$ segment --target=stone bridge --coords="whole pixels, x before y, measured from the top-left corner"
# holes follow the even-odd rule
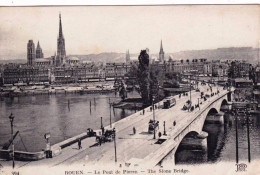
[[[166,167],[168,164],[172,167],[175,163],[175,153],[180,146],[198,150],[207,150],[207,133],[203,131],[204,122],[210,122],[223,124],[224,120],[222,111],[228,109],[228,103],[231,102],[231,94],[233,90],[229,91],[219,86],[212,87],[212,91],[210,91],[209,86],[200,86],[200,92],[193,91],[184,96],[175,95],[176,105],[168,109],[162,108],[163,104],[163,101],[156,103],[154,112],[150,106],[130,116],[115,122],[112,126],[116,128],[116,139],[112,142],[107,142],[99,146],[96,143],[95,137],[89,137],[83,140],[82,139],[83,151],[74,148],[78,146],[74,144],[62,149],[61,154],[56,156],[51,159],[44,159],[40,161],[26,162],[15,162],[21,167],[45,164],[51,167],[59,165],[69,165],[81,163],[91,166],[108,164],[114,166],[115,160],[117,160],[117,164],[124,165],[124,164],[143,167],[150,167],[158,165]],[[148,122],[153,118],[159,121],[160,128],[159,132],[167,132],[159,139],[164,139],[164,142],[160,142],[157,135],[154,139],[154,134],[148,133]],[[186,100],[191,100],[193,105],[198,104],[200,105],[192,111],[182,110],[183,105],[188,101]],[[214,94],[205,100],[201,98],[201,91],[208,95]],[[136,127],[136,133],[133,135],[133,127]],[[105,129],[110,128],[109,124]],[[54,149],[55,145],[52,146]],[[176,125],[174,124],[176,120]]]
[[[150,164],[152,161],[154,165],[166,166],[175,164],[175,154],[177,150],[180,145],[185,148],[192,149],[207,150],[207,138],[208,134],[202,130],[205,122],[223,124],[224,122],[224,114],[222,111],[227,108],[228,104],[231,100],[231,91],[222,92],[208,99],[207,105],[197,111],[191,113],[188,121],[182,124],[177,131],[173,131],[167,136],[168,138],[165,144],[160,149],[146,157],[143,162],[144,165],[146,161]]]

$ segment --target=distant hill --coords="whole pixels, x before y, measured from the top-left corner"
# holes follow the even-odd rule
[[[10,63],[23,64],[27,62],[27,60],[25,59],[13,59],[11,60],[0,60],[0,64],[6,64]]]
[[[223,59],[234,60],[242,60],[246,59],[252,64],[258,63],[257,62],[259,55],[260,49],[258,48],[246,47],[230,47],[228,48],[209,49],[207,50],[196,50],[182,51],[173,53],[169,53],[165,50],[166,54],[165,55],[165,60],[169,60],[170,55],[173,60],[188,59],[194,59],[205,58],[210,61],[213,60],[219,60]],[[104,52],[102,53],[97,54],[79,55],[69,55],[69,57],[77,57],[81,59],[82,61],[105,62],[124,62],[125,60],[125,53],[108,52]],[[20,63],[26,63],[27,59],[15,59],[11,60],[0,60],[0,64],[4,64],[9,62]],[[131,57],[135,57],[136,60],[139,54],[140,53],[130,53]],[[154,58],[154,56],[158,58],[158,54],[151,54],[150,56]]]
[[[170,54],[166,54],[166,58],[167,60],[171,54],[172,59],[174,60],[179,59],[192,59],[207,58],[207,60],[219,60],[223,59],[234,60],[246,60],[251,63],[256,63],[258,59],[259,55],[259,48],[245,47],[232,47],[228,48],[222,48],[207,50],[200,50],[182,51]]]
[[[121,62],[125,61],[125,53],[106,52],[102,52],[104,53],[97,54],[81,55],[71,55],[69,56],[74,56],[79,58],[83,61],[104,62]]]
[[[167,53],[166,50],[165,59],[168,60],[170,55],[171,56],[173,60],[188,59],[192,59],[207,58],[208,61],[215,60],[227,59],[230,60],[248,60],[249,63],[253,64],[257,62],[259,56],[259,52],[260,52],[259,48],[245,47],[232,47],[228,48],[222,48],[206,50],[197,50],[183,51],[172,53]],[[124,62],[125,60],[125,53],[106,52],[106,53],[95,54],[83,55],[73,55],[85,61],[91,61],[98,62],[102,61],[107,62]],[[131,57],[138,57],[138,53],[131,53]],[[158,57],[158,54],[152,54],[149,56],[154,57]]]

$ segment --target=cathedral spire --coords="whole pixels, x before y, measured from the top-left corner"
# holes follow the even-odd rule
[[[38,40],[37,47],[37,49],[40,49],[40,45]]]
[[[162,41],[161,39],[160,51],[161,52],[163,52],[163,48]]]
[[[39,43],[39,42],[38,40],[36,51],[36,58],[43,58],[44,56],[43,51],[42,53],[42,49]]]
[[[162,40],[161,41],[160,49],[159,56],[159,60],[160,62],[164,62],[164,53],[163,49]]]
[[[57,53],[56,66],[61,66],[63,63],[66,56],[65,44],[65,40],[63,34],[62,27],[61,14],[59,14],[59,32],[57,42]]]
[[[62,27],[61,14],[60,12],[59,15],[59,37],[62,37],[63,39]]]

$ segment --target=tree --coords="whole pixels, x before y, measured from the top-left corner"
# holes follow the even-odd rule
[[[171,72],[170,73],[166,73],[165,75],[166,79],[166,81],[165,85],[168,87],[175,88],[179,88],[180,86],[178,82],[180,81],[180,77],[179,73]]]
[[[149,56],[146,52],[146,50],[141,50],[140,54],[138,58],[139,62],[138,66],[134,64],[131,66],[130,70],[127,75],[128,77],[132,77],[140,87],[139,91],[138,91],[141,96],[144,106],[150,105],[152,102],[153,97],[155,101],[162,99],[163,95],[164,95],[162,90],[160,86],[162,87],[164,78],[165,76],[165,72],[161,70],[161,67],[156,66],[156,65],[151,68],[149,64]]]
[[[121,82],[118,89],[119,89],[119,94],[122,100],[123,100],[127,97],[127,93],[124,85],[122,81]]]
[[[149,65],[149,56],[146,52],[146,50],[141,50],[140,54],[138,58],[139,62],[137,78],[138,83],[140,87],[140,92],[142,99],[145,105],[150,103],[150,88]]]

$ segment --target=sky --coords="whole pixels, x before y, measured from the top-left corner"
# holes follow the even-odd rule
[[[39,40],[46,58],[53,55],[57,48],[57,41],[59,22],[59,12],[62,17],[63,32],[65,39],[65,46],[67,55],[95,54],[103,52],[116,52],[125,53],[128,48],[131,53],[139,53],[141,49],[149,48],[150,53],[158,53],[160,48],[160,41],[162,40],[165,53],[170,53],[187,50],[215,49],[221,47],[258,47],[260,38],[260,6],[254,5],[181,5],[173,6],[73,6],[67,7],[63,6],[49,7],[0,7],[0,59],[10,59],[19,57],[26,58],[26,49],[28,40],[32,39],[36,45]]]

